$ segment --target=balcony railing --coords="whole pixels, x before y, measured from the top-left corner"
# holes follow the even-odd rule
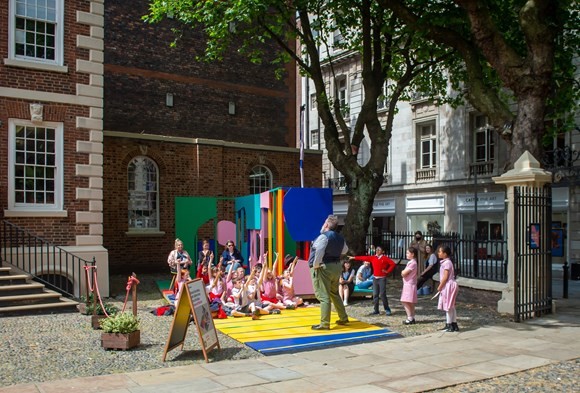
[[[427,169],[418,169],[416,173],[416,180],[417,182],[428,181],[434,180],[436,177],[436,168],[429,168]]]
[[[337,177],[339,178],[334,178],[328,179],[328,188],[335,190],[347,192],[347,185],[345,177]]]
[[[470,168],[469,177],[474,177],[476,173],[477,175],[478,176],[490,176],[494,174],[494,162],[492,161],[488,161],[484,162],[479,162],[470,164]]]
[[[349,191],[349,187],[346,181],[345,177],[339,177],[337,178],[332,178],[327,180],[328,185],[327,186],[332,189],[336,191],[340,191],[347,192]],[[384,185],[388,183],[388,174],[385,173],[383,176],[383,182],[382,184]]]

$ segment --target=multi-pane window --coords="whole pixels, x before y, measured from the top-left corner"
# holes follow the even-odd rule
[[[272,189],[272,175],[269,169],[264,166],[258,165],[253,168],[249,176],[250,194],[258,194]]]
[[[475,139],[474,144],[475,152],[474,156],[475,158],[475,162],[490,162],[494,160],[494,133],[492,128],[488,126],[487,117],[482,115],[475,115],[473,119]]]
[[[319,130],[311,130],[310,133],[310,148],[317,149],[319,148],[319,139],[320,137]]]
[[[12,56],[16,58],[51,63],[60,63],[61,50],[62,46],[62,28],[61,17],[63,0],[10,0],[11,10]]]
[[[129,229],[159,229],[158,190],[158,169],[156,163],[152,160],[143,156],[139,156],[132,159],[128,166],[128,223]]]
[[[387,106],[387,82],[385,81],[381,88],[381,92],[377,100],[377,108],[380,109],[385,109]]]
[[[347,82],[346,77],[342,77],[337,80],[336,85],[336,96],[339,101],[340,105],[341,108],[345,108],[348,103],[347,100]]]
[[[436,156],[437,158],[436,149],[437,138],[436,135],[436,128],[435,123],[431,123],[427,124],[419,125],[418,129],[420,137],[420,169],[436,168]]]
[[[62,125],[55,123],[42,123],[36,124],[29,122],[10,122],[10,145],[9,156],[10,160],[9,175],[11,189],[9,193],[9,205],[10,209],[39,210],[62,210]]]
[[[310,109],[312,110],[316,110],[317,108],[317,100],[316,93],[315,95],[314,93],[310,95]]]

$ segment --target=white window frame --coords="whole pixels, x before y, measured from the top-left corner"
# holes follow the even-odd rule
[[[387,98],[388,88],[387,81],[385,81],[381,87],[381,92],[378,98],[377,99],[377,110],[385,110],[387,107],[388,101],[387,103]]]
[[[336,77],[336,87],[335,91],[336,93],[336,97],[339,101],[339,106],[340,104],[341,109],[345,108],[349,105],[348,98],[348,81],[346,75]]]
[[[28,120],[14,119],[9,119],[8,175],[8,212],[54,212],[63,212],[64,191],[63,172],[64,174],[63,123],[51,122],[38,122],[34,123]],[[54,202],[50,204],[38,204],[16,203],[15,191],[16,138],[16,127],[18,126],[55,129],[55,145],[54,150],[55,156],[54,171]]]
[[[430,169],[437,168],[437,122],[434,120],[429,122],[417,123],[417,132],[419,143],[419,169]],[[423,157],[426,153],[423,148],[424,142],[428,142],[430,147],[429,150],[429,165],[424,165],[423,161]],[[423,131],[425,127],[430,127],[432,130],[428,137],[423,135]]]
[[[263,165],[257,165],[252,168],[250,173],[249,180],[249,184],[250,194],[258,194],[272,189],[273,180],[273,176],[271,170],[267,167]],[[256,185],[256,176],[262,177],[263,174],[267,178],[264,180],[260,180],[258,185]]]
[[[139,156],[133,157],[127,166],[127,198],[128,203],[127,208],[127,223],[129,231],[158,231],[160,227],[159,217],[160,219],[159,188],[160,176],[158,164],[149,157],[141,155]],[[152,164],[155,169],[155,189],[149,190],[145,190],[129,189],[129,167],[137,160],[146,160]],[[131,192],[145,192],[147,196],[151,193],[155,193],[155,209],[146,208],[140,209],[132,208],[131,197],[132,199]],[[156,214],[148,216],[154,218],[156,225],[153,226],[143,225],[143,220],[141,225],[137,225],[137,218],[133,224],[130,217],[133,211],[144,211],[146,210],[153,211]],[[150,181],[146,177],[145,182]],[[146,197],[145,200],[150,199]]]
[[[494,132],[491,126],[487,125],[487,118],[485,115],[477,114],[472,115],[473,129],[473,163],[493,162],[495,158],[495,147]],[[483,159],[478,157],[478,147],[484,146],[485,152]],[[483,133],[485,142],[484,145],[478,145],[478,135]],[[482,120],[481,122],[477,120]]]
[[[314,149],[319,149],[319,143],[320,133],[319,129],[313,129],[315,130],[310,130],[310,144],[309,148]]]
[[[64,57],[64,0],[55,0],[56,17],[55,24],[55,59],[51,60],[25,56],[20,55],[16,55],[16,5],[17,1],[26,1],[24,0],[9,0],[9,5],[8,54],[8,58],[3,62],[8,65],[22,66],[26,67],[28,63],[33,68],[47,69],[51,71],[50,66],[62,66]],[[57,71],[66,72],[66,68],[55,68],[51,70]]]

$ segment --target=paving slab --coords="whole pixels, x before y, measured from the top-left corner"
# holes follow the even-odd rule
[[[377,386],[393,390],[399,392],[421,392],[448,386],[448,383],[437,379],[427,374],[410,376],[408,378],[392,380],[376,384]]]
[[[371,384],[385,379],[384,375],[375,372],[381,367],[378,367],[372,371],[361,369],[351,373],[346,373],[343,371],[338,371],[331,373],[305,378],[308,381],[328,388],[329,391],[333,391],[342,388],[348,388],[361,385],[362,384]]]
[[[129,374],[129,378],[139,386],[154,385],[158,385],[164,383],[171,383],[186,380],[194,380],[201,377],[211,377],[215,375],[209,371],[199,366],[178,366],[180,367],[175,367],[156,370],[151,370],[135,372]]]
[[[526,355],[517,355],[509,357],[490,361],[498,364],[507,366],[515,368],[522,370],[526,370],[532,368],[540,367],[549,364],[551,360],[541,357]]]
[[[298,379],[300,380],[284,381],[278,382],[267,385],[268,392],[285,393],[307,392],[308,393],[322,393],[328,391],[326,387],[320,385],[304,379]]]

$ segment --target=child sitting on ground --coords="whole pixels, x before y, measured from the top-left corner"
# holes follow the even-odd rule
[[[177,306],[182,290],[183,284],[191,280],[191,278],[189,274],[189,269],[185,268],[178,271],[175,282],[175,290],[174,288],[175,296],[175,305]]]
[[[223,271],[217,266],[213,266],[210,270],[210,274],[211,282],[208,287],[208,294],[210,302],[214,300],[218,300],[222,303],[225,303],[226,287],[226,283]]]
[[[275,252],[275,258],[272,270],[263,265],[258,280],[258,287],[260,291],[260,296],[262,303],[266,306],[271,305],[273,309],[272,313],[277,314],[280,310],[288,308],[276,298],[276,278],[272,272],[276,270],[278,261],[278,254]],[[267,254],[264,254],[263,260],[267,262]]]
[[[288,308],[288,306],[293,307],[299,306],[303,304],[303,299],[299,297],[295,296],[294,288],[293,283],[293,275],[294,269],[298,260],[298,257],[295,257],[293,261],[289,266],[283,273],[283,277],[280,281],[281,291],[282,292],[281,299],[283,304]],[[278,294],[278,298],[280,298],[280,294]]]

